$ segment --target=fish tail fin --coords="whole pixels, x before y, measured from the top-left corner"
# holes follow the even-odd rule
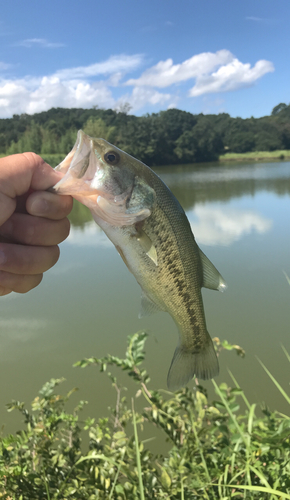
[[[167,385],[170,391],[175,391],[186,385],[193,377],[194,375],[198,378],[205,380],[210,379],[218,375],[219,371],[219,365],[215,350],[211,339],[208,333],[207,334],[209,342],[207,342],[203,349],[198,352],[191,352],[183,345],[178,345],[175,351],[168,374],[167,381]]]

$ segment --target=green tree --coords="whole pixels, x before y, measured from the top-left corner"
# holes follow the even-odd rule
[[[23,149],[32,151],[36,153],[40,153],[41,152],[42,140],[42,134],[40,126],[34,122],[33,121],[29,129],[25,132],[24,137],[24,143]]]
[[[110,142],[114,142],[114,139],[116,135],[114,126],[107,126],[103,119],[102,118],[98,118],[90,117],[84,126],[84,132],[90,136],[96,138],[102,138]]]
[[[285,103],[281,103],[277,105],[273,108],[273,109],[271,114],[275,116],[276,115],[282,110],[287,108],[287,105]]]
[[[77,134],[77,130],[72,128],[72,129],[67,130],[61,137],[59,144],[59,153],[68,154],[71,149],[73,148],[74,144],[76,141]]]
[[[0,153],[5,153],[7,146],[6,137],[4,133],[0,133]]]
[[[26,114],[16,115],[9,119],[0,119],[0,152],[12,153],[30,150],[47,155],[68,153],[75,143],[77,130],[82,129],[93,137],[102,137],[144,162],[150,166],[172,164],[191,161],[206,161],[217,159],[219,154],[225,149],[231,152],[241,153],[258,150],[290,149],[290,106],[280,102],[273,110],[272,115],[257,119],[231,118],[228,114],[222,113],[218,115],[196,115],[177,109],[171,109],[138,117],[128,113],[127,105],[118,110],[93,108],[89,109],[74,108],[70,109],[60,108],[53,108],[47,111],[31,115]]]
[[[223,150],[224,149],[221,135],[213,126],[208,117],[202,116],[194,127],[190,131],[186,131],[180,136],[176,142],[175,153],[181,162],[195,162],[216,161]]]
[[[17,142],[12,141],[10,146],[7,152],[9,154],[21,153],[27,151],[32,151],[39,154],[41,153],[42,139],[42,133],[41,128],[37,123],[32,122],[30,126],[26,129]]]
[[[255,139],[254,135],[256,130],[255,123],[252,119],[244,120],[240,118],[230,120],[229,126],[225,134],[224,139],[224,145],[228,147],[229,151],[238,153],[242,153],[254,150],[255,146]]]
[[[9,147],[6,152],[8,155],[17,154],[21,152],[20,149],[20,144],[17,142],[16,144],[12,139],[12,141]]]
[[[255,136],[255,151],[272,151],[281,149],[283,146],[281,134],[276,124],[274,123],[270,123],[264,120],[261,124]]]

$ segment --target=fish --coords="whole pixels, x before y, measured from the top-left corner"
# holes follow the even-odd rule
[[[194,376],[201,379],[210,379],[218,375],[219,365],[213,343],[207,329],[201,288],[205,287],[214,290],[225,291],[226,283],[215,267],[197,245],[189,222],[181,205],[166,185],[154,171],[146,165],[103,139],[94,139],[80,130],[74,148],[55,169],[64,174],[61,180],[52,188],[53,192],[62,195],[69,194],[89,208],[95,221],[102,229],[114,245],[129,270],[134,276],[141,288],[141,309],[139,318],[160,311],[169,312],[179,331],[179,341],[174,353],[167,377],[167,385],[170,391],[175,391],[186,385]]]

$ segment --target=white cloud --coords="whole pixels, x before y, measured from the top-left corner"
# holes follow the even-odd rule
[[[267,18],[264,18],[252,16],[248,16],[244,19],[251,21],[262,23],[268,24],[272,24],[276,22],[276,20]]]
[[[58,43],[50,42],[47,39],[33,38],[31,39],[26,39],[21,41],[14,45],[21,46],[28,48],[36,47],[49,48],[58,48],[63,47],[66,45],[62,43]]]
[[[131,56],[126,55],[112,56],[107,60],[100,63],[96,63],[88,66],[82,66],[74,68],[70,68],[57,71],[54,76],[58,77],[62,80],[67,80],[83,78],[88,78],[94,76],[108,74],[112,74],[122,72],[128,72],[134,70],[139,67],[143,60],[143,56],[139,54]]]
[[[96,82],[92,84],[80,81],[68,81],[64,82],[55,76],[50,77],[43,77],[37,89],[30,93],[29,100],[25,106],[25,112],[31,114],[55,107],[67,107],[65,108],[80,107],[87,108],[100,103],[104,107],[108,108],[114,106],[115,102],[113,98],[110,90],[104,82]],[[0,94],[1,97],[1,89]]]
[[[215,72],[210,75],[202,75],[197,77],[195,86],[190,90],[189,95],[193,97],[208,93],[224,92],[236,90],[240,88],[252,86],[256,81],[267,73],[274,71],[274,67],[271,62],[264,60],[258,61],[252,69],[249,63],[243,64],[237,59],[235,59],[227,65],[222,66]]]
[[[272,221],[251,210],[242,210],[227,208],[223,209],[219,207],[212,206],[196,205],[193,211],[186,213],[191,223],[192,230],[196,238],[197,242],[207,245],[221,245],[227,246],[240,239],[247,234],[252,232],[256,232],[261,234],[266,232],[272,227]]]
[[[145,71],[138,79],[131,79],[127,81],[127,85],[156,87],[163,88],[190,79],[195,78],[202,74],[206,74],[222,64],[225,64],[231,61],[233,57],[231,53],[227,50],[222,50],[215,53],[202,53],[194,56],[180,64],[174,65],[172,59],[168,59],[165,61],[160,61],[159,63]]]
[[[131,95],[127,94],[121,97],[117,103],[117,107],[121,104],[127,102],[131,105],[133,110],[135,111],[140,109],[148,103],[152,105],[162,105],[167,103],[169,107],[170,106],[175,107],[176,105],[177,99],[170,94],[166,93],[161,93],[154,89],[143,87],[135,87],[132,92]],[[170,104],[169,101],[173,101]]]
[[[196,55],[180,64],[174,65],[172,59],[168,59],[160,62],[154,66],[148,69],[137,79],[129,79],[125,84],[135,86],[163,88],[192,79],[197,80],[194,86],[189,92],[189,96],[193,97],[208,93],[231,91],[247,86],[253,85],[257,79],[261,78],[264,74],[274,71],[274,67],[271,62],[263,60],[258,61],[253,68],[247,63],[241,63],[229,50],[221,50],[214,53],[207,52]]]
[[[135,70],[143,62],[143,56],[138,54],[131,56],[123,55],[111,57],[105,61],[87,66],[63,69],[58,71],[52,75],[44,76],[42,78],[26,77],[22,79],[0,79],[0,117],[9,117],[15,114],[27,113],[31,114],[49,109],[53,107],[80,107],[87,108],[96,105],[106,108],[115,108],[118,102],[113,96],[110,87],[121,86],[120,80],[125,73]],[[150,102],[158,103],[157,92],[150,92]],[[96,79],[99,75],[109,75],[109,80]],[[133,95],[133,100],[137,105],[137,100]],[[130,96],[126,96],[126,101],[130,100]]]
[[[126,101],[130,104],[132,114],[148,105],[154,107],[176,107],[180,97],[177,91],[166,92],[158,90],[173,85],[195,79],[195,86],[188,92],[191,97],[209,93],[231,91],[243,87],[253,85],[255,81],[268,72],[275,70],[271,62],[260,60],[251,69],[250,64],[243,64],[227,50],[221,50],[215,53],[204,53],[196,55],[180,64],[174,65],[172,59],[161,61],[156,65],[148,69],[137,79],[130,79],[122,83],[125,75],[137,70],[144,62],[144,58],[141,54],[112,56],[104,61],[85,66],[60,69],[53,74],[40,77],[28,76],[21,79],[0,77],[0,117],[4,118],[17,114],[26,113],[31,114],[47,110],[53,107],[78,107],[89,108],[95,105],[105,108],[116,108]],[[44,46],[51,43],[43,39],[29,39],[28,42]],[[130,93],[123,92],[125,84],[133,87]],[[0,69],[7,69],[6,63],[0,63]]]
[[[18,80],[0,80],[0,117],[9,117],[15,114],[27,113],[30,114],[47,110],[53,107],[80,107],[87,108],[96,105],[106,108],[110,108],[115,106],[116,102],[112,95],[111,91],[105,81],[99,81],[91,83],[77,80],[73,81],[62,81],[58,78],[54,76],[46,76],[35,82],[28,79]]]
[[[0,71],[6,70],[12,67],[12,65],[10,64],[5,63],[0,61]]]

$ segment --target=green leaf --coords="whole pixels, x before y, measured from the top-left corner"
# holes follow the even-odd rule
[[[161,471],[160,481],[164,489],[165,488],[166,490],[170,490],[169,489],[171,485],[171,479],[164,467],[162,467],[160,466],[162,473]]]

